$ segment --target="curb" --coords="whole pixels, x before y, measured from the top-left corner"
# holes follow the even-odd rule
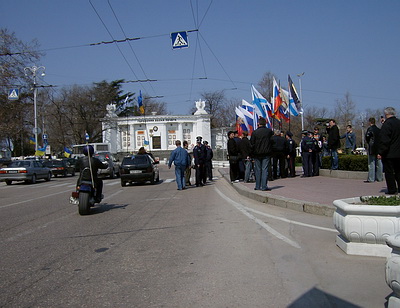
[[[300,200],[293,199],[280,196],[273,195],[266,192],[252,191],[240,184],[239,185],[230,183],[229,174],[222,171],[222,169],[217,169],[221,175],[228,183],[232,185],[235,190],[240,194],[248,198],[264,203],[301,212],[303,212],[316,215],[332,217],[335,211],[335,207],[332,205],[327,205],[311,202]]]
[[[336,170],[324,169],[320,169],[318,173],[322,176],[331,177],[343,179],[349,179],[366,180],[368,177],[368,172],[360,171],[352,171]]]

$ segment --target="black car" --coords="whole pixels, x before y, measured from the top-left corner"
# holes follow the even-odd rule
[[[72,176],[76,175],[75,174],[75,166],[71,165],[69,161],[63,160],[59,160],[54,159],[46,161],[45,160],[44,165],[49,168],[50,168],[53,176],[56,177],[60,175],[66,177],[69,173]]]
[[[127,183],[139,182],[143,182],[150,181],[152,185],[159,181],[159,170],[157,165],[159,162],[154,160],[152,157],[146,154],[141,155],[135,155],[124,158],[120,167],[121,186],[126,186]]]

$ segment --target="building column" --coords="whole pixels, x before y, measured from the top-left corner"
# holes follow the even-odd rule
[[[177,140],[180,140],[183,144],[183,126],[181,122],[179,123],[178,124],[178,130],[179,136],[177,133]]]

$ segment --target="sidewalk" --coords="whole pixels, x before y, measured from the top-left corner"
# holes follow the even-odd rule
[[[358,173],[356,179],[344,178],[340,178],[320,175],[315,177],[301,178],[301,169],[296,171],[297,176],[293,178],[278,179],[273,181],[268,181],[268,186],[271,190],[266,192],[254,190],[255,182],[247,183],[241,182],[232,184],[235,189],[241,194],[247,197],[261,202],[305,212],[320,215],[333,216],[334,211],[333,200],[361,196],[378,195],[386,193],[386,182],[363,183],[367,176],[367,171],[364,178],[363,174]],[[229,173],[229,168],[219,168],[220,175],[230,182]],[[329,172],[324,172],[324,174],[329,174]]]

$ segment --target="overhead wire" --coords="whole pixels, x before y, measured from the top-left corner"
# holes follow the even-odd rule
[[[143,67],[140,62],[138,57],[131,44],[129,40],[128,42],[130,49],[134,55],[139,66],[143,74],[147,80],[148,81],[150,80],[145,72]],[[127,37],[127,36],[114,10],[112,4],[111,6],[110,0],[107,0],[110,8],[121,30],[125,37]],[[153,91],[153,93],[157,93],[156,92],[154,88],[150,82],[150,86]],[[144,86],[143,88],[145,90],[146,90]]]
[[[212,54],[215,58],[218,63],[228,78],[235,88],[236,88],[236,86],[234,82],[229,75],[218,58],[213,51],[205,39],[202,35],[200,31],[199,33],[200,37],[201,37]]]
[[[139,79],[129,62],[122,51],[118,44],[115,44],[115,45],[119,51],[124,60],[135,77],[137,79]],[[115,40],[113,36],[108,28],[101,17],[92,3],[91,0],[89,0],[89,2],[91,5],[93,9],[103,25],[106,30],[112,39]]]

